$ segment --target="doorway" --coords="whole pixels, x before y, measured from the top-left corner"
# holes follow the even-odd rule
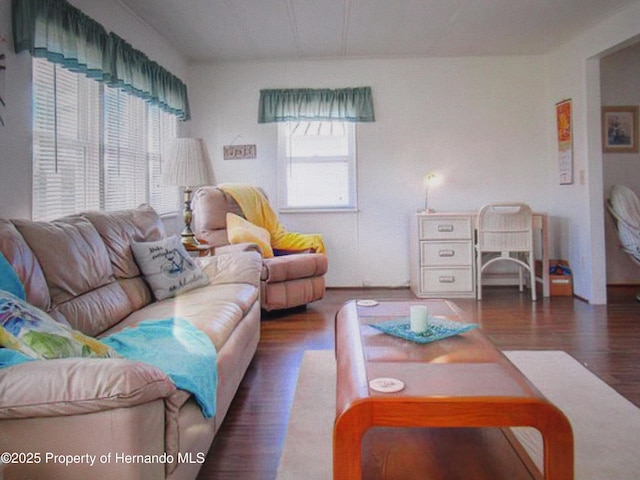
[[[602,106],[640,106],[640,41],[618,49],[600,58],[600,94]],[[605,238],[606,286],[640,285],[640,268],[632,262],[629,256],[620,250],[614,226],[609,214],[605,209],[604,228]],[[616,184],[622,184],[632,189],[636,194],[640,195],[640,153],[602,153],[602,184],[604,199],[606,199],[612,186]],[[636,138],[639,133],[639,127],[635,124]]]

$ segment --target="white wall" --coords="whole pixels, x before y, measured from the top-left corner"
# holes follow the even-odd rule
[[[31,125],[31,57],[25,51],[15,56],[11,33],[11,0],[0,0],[0,38],[6,38],[7,64],[5,94],[8,107],[1,112],[7,127],[0,127],[0,217],[19,218],[31,218],[31,176],[32,172]],[[117,0],[73,0],[69,2],[100,23],[109,31],[113,31],[180,78],[186,79],[187,64],[184,58],[159,34],[122,7]],[[188,132],[188,126],[181,126],[183,132]]]
[[[640,105],[640,42],[605,57],[601,61],[601,97],[602,105],[628,105],[636,106]],[[628,255],[621,251],[610,215],[606,214],[605,231],[607,279],[607,284],[640,284],[640,268],[633,264]],[[606,197],[614,184],[626,185],[640,195],[640,153],[626,154],[603,153],[603,189]]]
[[[409,216],[423,206],[422,176],[429,171],[437,171],[444,183],[430,191],[430,205],[438,211],[471,211],[488,202],[514,200],[527,202],[537,211],[549,211],[549,180],[554,164],[548,158],[547,124],[550,120],[545,107],[544,57],[492,57],[488,58],[437,58],[325,61],[225,63],[190,65],[189,88],[193,111],[192,134],[206,139],[218,182],[240,181],[260,185],[274,199],[277,194],[276,160],[277,152],[276,124],[257,124],[258,91],[263,88],[372,86],[376,123],[357,125],[359,212],[353,213],[280,215],[288,229],[324,233],[330,260],[329,286],[398,286],[407,284],[409,277]],[[258,159],[225,161],[222,157],[223,146],[233,143],[257,143]]]
[[[188,71],[191,103],[194,111],[191,132],[208,140],[218,181],[246,181],[262,185],[272,197],[276,195],[275,158],[275,126],[256,124],[258,90],[267,87],[372,86],[378,122],[358,127],[360,211],[356,214],[288,215],[282,219],[292,229],[325,233],[331,259],[331,285],[402,285],[408,281],[408,216],[422,205],[421,175],[433,169],[445,177],[445,184],[431,192],[431,204],[438,210],[471,210],[488,201],[519,199],[551,215],[552,255],[569,259],[574,270],[575,293],[597,304],[606,301],[602,155],[600,137],[600,72],[597,58],[640,34],[640,5],[629,6],[548,56],[541,57],[375,60],[278,63],[237,63],[189,66],[157,32],[149,28],[121,7],[117,0],[73,0],[86,12],[183,79]],[[31,207],[31,135],[30,60],[27,54],[8,54],[5,93],[8,105],[2,112],[8,125],[0,129],[0,217],[30,217]],[[583,170],[585,185],[558,186],[554,104],[568,97],[574,100],[574,149],[576,181]],[[221,159],[222,145],[233,143],[257,143],[258,160],[225,162]],[[0,38],[6,38],[11,53],[10,0],[0,0]]]
[[[604,229],[604,203],[600,122],[600,77],[599,58],[622,45],[631,43],[640,33],[640,5],[634,3],[576,38],[548,57],[548,95],[546,105],[549,112],[547,116],[552,114],[555,102],[572,97],[573,107],[574,158],[576,172],[584,171],[585,181],[583,186],[579,181],[569,186],[562,186],[555,182],[551,184],[551,194],[552,210],[556,216],[554,228],[556,235],[554,239],[560,255],[569,260],[574,272],[574,293],[596,304],[606,303],[606,271]],[[555,149],[555,123],[549,123],[548,136]]]
[[[6,65],[4,95],[6,106],[2,112],[6,127],[0,127],[0,217],[6,216],[29,218],[31,214],[31,68],[30,57],[26,54],[17,56],[13,54],[13,44],[11,34],[11,0],[0,0],[0,37],[3,41],[2,50],[7,54]]]

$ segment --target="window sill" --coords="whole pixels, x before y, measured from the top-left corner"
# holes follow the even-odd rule
[[[359,210],[355,207],[350,207],[348,208],[281,208],[277,211],[281,214],[294,214],[309,213],[313,214],[320,213],[322,214],[327,213],[357,213]]]

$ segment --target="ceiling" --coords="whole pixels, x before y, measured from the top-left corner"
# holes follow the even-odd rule
[[[639,0],[118,0],[135,14],[165,37],[180,52],[191,61],[211,61],[273,59],[365,58],[372,57],[509,55],[544,54],[553,50],[579,32],[592,26],[626,6]]]

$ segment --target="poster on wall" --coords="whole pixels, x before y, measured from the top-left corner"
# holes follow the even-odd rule
[[[572,137],[572,114],[571,99],[567,99],[556,104],[557,135],[558,139],[559,181],[560,185],[568,185],[573,183],[573,160]]]

